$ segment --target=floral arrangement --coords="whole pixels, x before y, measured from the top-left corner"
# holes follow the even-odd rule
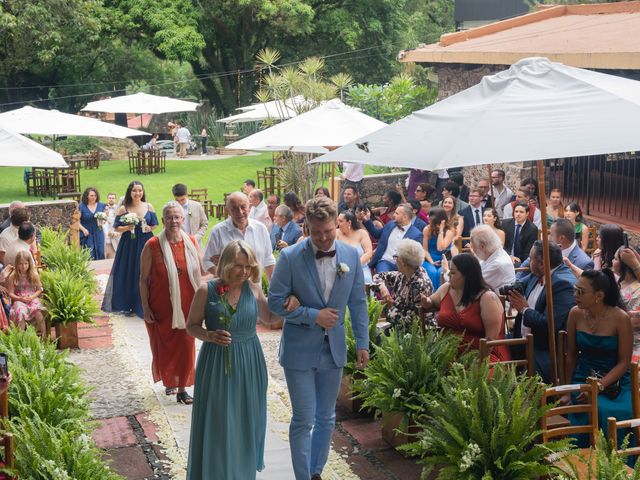
[[[120,217],[120,223],[124,225],[134,225],[134,226],[140,223],[140,219],[138,215],[130,212],[125,214]],[[135,229],[131,232],[131,238],[134,239],[136,238]]]
[[[98,226],[99,230],[102,230],[102,226],[105,224],[108,219],[107,213],[103,212],[98,212],[96,213],[95,213],[94,217],[97,221]]]
[[[349,267],[346,263],[339,263],[337,266],[337,274],[340,278],[350,272],[350,268]]]
[[[220,316],[220,321],[224,329],[229,332],[231,331],[232,318],[236,311],[236,309],[232,307],[228,300],[227,295],[230,289],[229,285],[220,282],[217,286],[217,293],[220,299],[220,302],[224,311]],[[225,375],[229,375],[231,372],[231,365],[230,352],[227,346],[225,347],[224,354],[224,365]]]

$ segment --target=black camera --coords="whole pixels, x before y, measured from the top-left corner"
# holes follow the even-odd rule
[[[511,291],[524,295],[524,284],[519,281],[515,281],[514,283],[500,287],[498,290],[499,294],[504,296],[508,296]]]

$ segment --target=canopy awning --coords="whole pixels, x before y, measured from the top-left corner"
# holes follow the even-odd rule
[[[68,167],[62,156],[58,153],[13,131],[0,127],[0,166],[7,167],[60,167],[64,168]]]
[[[155,114],[179,112],[190,111],[195,111],[200,104],[197,103],[139,92],[139,93],[117,97],[91,102],[81,110],[86,111],[114,113],[144,113]]]

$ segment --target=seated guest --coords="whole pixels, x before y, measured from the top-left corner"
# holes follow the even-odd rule
[[[564,218],[564,206],[561,199],[561,191],[556,188],[551,190],[549,200],[547,204],[547,221],[550,226],[550,221],[552,222],[560,218]]]
[[[504,209],[503,220],[509,219],[514,217],[514,212],[515,208],[518,203],[527,203],[529,207],[527,211],[529,221],[533,223],[538,229],[542,229],[541,216],[541,212],[536,206],[536,202],[531,200],[530,195],[530,190],[526,187],[520,187],[515,194],[516,199],[505,206]]]
[[[375,208],[372,213],[381,224],[384,225],[394,220],[394,213],[397,207],[401,202],[401,198],[400,194],[396,191],[392,190],[388,190],[383,196],[383,203],[384,207]]]
[[[469,237],[471,230],[478,226],[483,224],[482,195],[480,191],[474,188],[469,193],[469,205],[465,208],[461,210],[459,214],[463,220],[463,224],[462,237]]]
[[[248,196],[250,207],[249,218],[252,218],[264,224],[268,231],[271,232],[273,223],[269,215],[268,208],[264,200],[264,195],[262,191],[254,188]]]
[[[8,215],[0,225],[0,233],[7,229],[11,226],[11,222],[10,217],[14,210],[18,208],[26,208],[24,203],[20,201],[14,201],[9,204],[8,211]]]
[[[419,316],[420,299],[422,294],[429,296],[434,292],[430,280],[422,266],[424,253],[419,243],[408,239],[403,239],[398,243],[397,252],[397,271],[378,273],[374,276],[373,283],[379,287],[382,299],[388,306],[386,318],[395,328],[410,331],[413,323]]]
[[[551,225],[550,232],[550,240],[561,247],[564,263],[568,266],[573,265],[581,270],[593,269],[594,265],[593,261],[577,244],[575,237],[575,233],[573,224],[568,219],[560,218]],[[523,267],[529,267],[529,261],[527,260],[520,265]],[[518,276],[522,278],[528,273],[520,272]]]
[[[414,199],[420,202],[421,206],[420,217],[423,221],[428,222],[428,212],[432,206],[432,202],[435,191],[435,187],[433,185],[426,183],[422,183],[424,184],[419,184],[415,190]]]
[[[633,339],[631,326],[628,315],[621,307],[620,293],[613,274],[608,268],[601,271],[589,270],[584,272],[575,285],[575,298],[576,306],[571,309],[568,320],[568,341],[566,363],[566,378],[571,379],[571,383],[578,384],[586,383],[588,377],[598,378],[599,393],[597,401],[599,425],[606,425],[608,417],[613,417],[619,421],[632,418],[631,384],[629,370]],[[571,424],[586,424],[586,414],[570,415]],[[565,396],[562,401],[568,402],[571,397]],[[582,398],[578,397],[573,400],[579,402]]]
[[[293,221],[301,226],[305,219],[305,208],[298,196],[293,192],[285,193],[283,201],[284,205],[288,206],[292,213],[293,217]]]
[[[33,257],[31,252],[32,244],[36,241],[34,225],[29,221],[22,223],[18,229],[18,239],[15,241],[9,244],[5,253],[4,260],[4,265],[15,265],[15,260],[19,252],[25,252],[29,254],[29,258],[33,261]]]
[[[460,192],[460,188],[457,183],[452,181],[447,181],[442,190],[442,201],[437,206],[444,207],[443,203],[446,198],[454,198],[457,208],[455,213],[458,213],[469,205],[467,203],[459,198]]]
[[[271,237],[272,245],[273,250],[280,250],[296,243],[302,233],[300,226],[293,221],[293,212],[285,205],[279,205],[276,209]]]
[[[188,189],[186,185],[182,184],[177,184],[172,187],[172,193],[175,201],[183,207],[184,220],[182,230],[186,233],[194,236],[200,245],[201,239],[206,235],[208,228],[208,217],[200,203],[194,200],[188,199]]]
[[[413,220],[413,224],[418,230],[422,232],[428,223],[428,215],[422,209],[421,203],[417,200],[411,200],[408,202],[411,206],[414,214]]]
[[[534,354],[536,366],[536,372],[541,376],[545,383],[553,383],[550,363],[547,309],[547,304],[545,290],[544,265],[543,245],[541,240],[536,240],[530,252],[530,273],[522,279],[523,294],[513,290],[509,293],[508,298],[512,308],[518,312],[515,322],[513,337],[518,338],[525,338],[528,333],[532,333],[534,338]],[[555,333],[566,329],[567,316],[574,305],[573,288],[577,279],[562,262],[562,251],[560,246],[550,242],[549,249],[549,259],[550,263],[554,318],[555,322]],[[519,358],[524,358],[524,353],[522,349],[514,349],[512,353]]]
[[[407,180],[407,184],[408,200],[415,199],[422,201],[414,192],[415,192],[419,189],[421,185],[426,185],[430,180],[431,172],[427,170],[411,169],[408,176]],[[432,194],[436,191],[434,186],[430,185],[432,189],[427,196],[427,199],[430,199]],[[406,199],[402,199],[402,203],[406,203]]]
[[[477,188],[480,193],[482,198],[481,203],[483,209],[487,209],[492,208],[490,189],[490,185],[489,180],[482,179],[478,181]]]
[[[489,340],[501,339],[504,335],[504,312],[500,299],[483,280],[480,264],[474,256],[467,252],[454,256],[450,264],[450,282],[443,284],[432,296],[422,295],[420,305],[428,311],[440,310],[437,316],[438,326],[462,336],[463,340],[461,348],[478,349],[480,339],[485,338]],[[510,361],[510,353],[507,347],[500,347],[493,350],[490,354],[490,361]]]
[[[588,249],[589,237],[588,226],[585,224],[581,208],[576,202],[570,202],[565,208],[565,218],[573,224],[575,232],[575,238],[577,241],[579,246],[584,250]]]
[[[512,284],[516,279],[514,267],[510,257],[502,247],[501,240],[495,232],[493,228],[488,225],[481,225],[471,230],[471,247],[474,254],[480,262],[482,273],[484,280],[491,289],[497,292],[500,287]]]
[[[19,252],[15,259],[14,268],[7,281],[8,292],[12,302],[9,319],[23,331],[27,324],[32,324],[41,338],[45,338],[45,324],[43,315],[44,307],[40,301],[39,298],[43,291],[37,269],[31,257],[31,254],[27,252]]]
[[[618,285],[620,289],[621,298],[625,309],[629,316],[633,331],[633,347],[632,362],[636,362],[640,361],[640,283],[636,275],[640,275],[640,254],[629,248],[622,246],[617,252],[613,262],[613,270],[618,278]]]
[[[537,200],[538,196],[538,182],[533,178],[529,177],[522,180],[521,183],[521,187],[528,190],[528,198],[530,199],[530,203],[534,203],[536,207],[538,204]]]
[[[350,210],[355,212],[359,203],[359,194],[354,186],[348,186],[344,188],[343,195],[343,200],[339,203],[338,207],[338,211],[341,212],[346,210]]]
[[[458,200],[468,203],[469,201],[469,195],[470,191],[469,187],[464,184],[464,175],[460,172],[451,172],[450,176],[450,180],[454,182],[459,185],[460,192],[458,196]]]
[[[314,197],[317,198],[325,197],[327,198],[331,198],[331,196],[329,190],[325,187],[319,187],[315,190],[314,195]]]
[[[267,197],[267,206],[268,214],[272,222],[274,221],[276,207],[280,205],[280,199],[278,195],[272,194]]]
[[[511,256],[512,260],[517,267],[528,258],[533,243],[537,240],[538,232],[538,228],[528,220],[529,204],[525,202],[519,202],[514,209],[514,218],[509,218],[502,221],[503,228],[505,232],[505,249]]]
[[[18,240],[18,230],[20,225],[24,222],[29,221],[29,214],[26,208],[16,208],[12,213],[10,219],[11,225],[0,234],[0,263],[6,264],[4,257],[10,245]]]
[[[503,247],[505,243],[505,233],[502,227],[502,222],[500,218],[496,209],[488,207],[484,210],[483,215],[483,224],[489,225],[498,236],[500,239]]]
[[[344,210],[338,215],[337,220],[338,229],[336,233],[336,239],[354,247],[359,253],[364,275],[364,281],[365,285],[372,283],[372,278],[371,271],[368,264],[372,257],[373,253],[372,243],[368,233],[359,223],[354,212],[350,210]]]
[[[407,238],[422,244],[422,233],[411,224],[413,214],[413,210],[409,204],[401,204],[394,211],[395,220],[388,223],[381,229],[376,228],[371,220],[369,211],[362,211],[360,215],[364,225],[367,230],[374,238],[379,239],[378,244],[372,259],[369,264],[369,268],[373,268],[378,272],[394,271],[397,270],[395,257],[398,243],[401,239]]]
[[[596,271],[605,268],[613,269],[613,260],[619,248],[625,244],[625,233],[620,226],[613,224],[605,224],[600,227],[597,239],[596,240],[598,248],[593,252],[593,267]],[[565,259],[565,263],[572,271],[578,279],[585,270],[572,263],[569,259]]]
[[[450,196],[443,199],[441,203],[442,208],[445,212],[447,216],[447,222],[449,226],[455,230],[456,234],[456,238],[461,236],[464,229],[464,219],[459,215],[457,207],[457,200],[454,196]]]
[[[442,262],[445,252],[449,253],[456,234],[455,228],[449,225],[444,209],[437,207],[433,207],[429,213],[430,224],[423,230],[423,245],[425,261],[423,266],[428,274],[435,290],[441,286]]]

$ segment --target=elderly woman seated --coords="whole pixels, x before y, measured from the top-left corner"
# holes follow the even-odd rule
[[[433,289],[432,284],[426,272],[422,266],[424,259],[424,251],[421,244],[413,240],[403,239],[397,245],[396,261],[398,270],[374,274],[373,281],[375,286],[379,287],[382,299],[388,304],[387,319],[394,327],[410,329],[414,319],[418,317],[419,311],[421,294],[431,295]]]
[[[510,257],[503,248],[501,240],[493,228],[488,225],[481,225],[474,228],[471,232],[471,247],[474,254],[480,262],[483,279],[491,289],[497,292],[500,287],[504,285],[510,285],[516,280],[515,269]]]

